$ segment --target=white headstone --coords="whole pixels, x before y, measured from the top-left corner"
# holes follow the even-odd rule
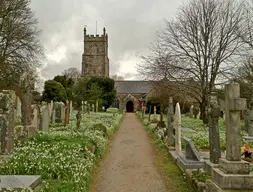
[[[176,104],[174,119],[175,136],[175,144],[176,152],[177,154],[181,154],[182,153],[181,144],[181,112],[179,103]]]

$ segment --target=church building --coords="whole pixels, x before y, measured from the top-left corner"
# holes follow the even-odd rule
[[[109,77],[109,69],[108,48],[108,36],[104,27],[102,35],[91,35],[87,34],[86,28],[84,28],[84,51],[82,57],[82,73],[83,75],[99,77]],[[125,80],[123,81],[115,81],[115,88],[117,92],[116,98],[117,102],[116,101],[116,106],[129,112],[133,112],[140,108],[144,105],[146,95],[151,91],[152,87],[151,82],[147,81],[131,81]]]

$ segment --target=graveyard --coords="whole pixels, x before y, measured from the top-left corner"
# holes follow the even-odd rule
[[[77,128],[76,111],[72,109],[71,105],[66,105],[62,103],[46,103],[30,106],[39,110],[32,110],[31,122],[26,126],[15,124],[15,122],[21,122],[22,113],[13,109],[21,109],[21,107],[16,107],[15,104],[19,104],[19,98],[14,96],[12,91],[2,91],[0,100],[1,106],[1,155],[0,176],[1,182],[0,187],[2,191],[13,191],[17,190],[30,191],[87,191],[89,187],[93,171],[99,159],[101,159],[106,150],[109,139],[118,128],[122,118],[123,114],[114,109],[108,109],[108,113],[96,113],[91,111],[82,112],[80,122]],[[10,131],[11,125],[15,125],[14,130]]]

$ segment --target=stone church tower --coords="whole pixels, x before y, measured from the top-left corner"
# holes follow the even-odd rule
[[[93,36],[95,35],[88,35],[86,32],[86,28],[84,28],[84,52],[82,56],[82,75],[92,76],[99,77],[109,77],[109,69],[108,48],[108,36],[104,27],[103,32],[103,33],[100,37],[100,35]]]

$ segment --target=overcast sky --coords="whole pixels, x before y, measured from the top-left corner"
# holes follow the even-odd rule
[[[155,38],[155,32],[161,30],[164,25],[163,19],[169,19],[173,17],[181,3],[187,1],[179,0],[90,0],[33,0],[31,5],[39,20],[39,27],[42,31],[40,38],[43,45],[46,50],[46,59],[43,63],[44,65],[41,70],[41,74],[44,80],[52,78],[56,75],[61,74],[63,70],[73,66],[81,69],[81,58],[83,51],[83,27],[87,25],[87,34],[95,34],[96,30],[96,20],[97,22],[98,35],[103,33],[103,27],[106,27],[109,39],[110,76],[116,74],[126,77],[124,79],[140,79],[135,70],[135,66],[139,61],[139,55],[144,55],[148,53],[147,45]]]

